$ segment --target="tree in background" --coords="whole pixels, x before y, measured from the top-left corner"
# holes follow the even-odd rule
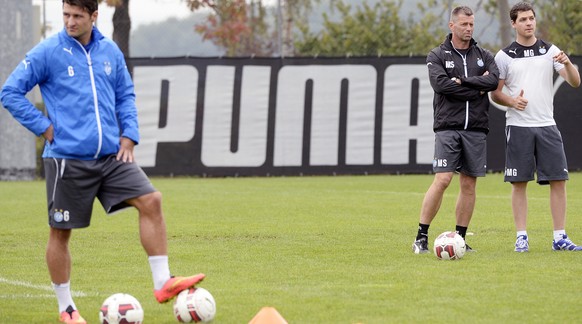
[[[227,56],[239,56],[247,54],[251,55],[266,56],[270,55],[272,50],[272,45],[266,39],[267,29],[264,22],[266,12],[261,0],[253,1],[248,5],[245,0],[188,0],[187,4],[192,12],[205,8],[210,9],[212,13],[208,16],[206,22],[195,26],[195,31],[201,34],[204,40],[209,40],[218,46],[225,49]]]
[[[220,47],[225,48],[227,56],[239,56],[247,54],[260,56],[272,54],[272,46],[267,37],[268,29],[265,23],[266,12],[261,0],[252,1],[248,5],[245,0],[187,0],[187,4],[191,11],[196,11],[203,8],[210,9],[212,13],[207,18],[206,23],[195,25],[195,31],[202,34],[204,40],[209,40]]]
[[[308,24],[299,27],[300,39],[295,43],[297,55],[320,55],[333,56],[356,55],[424,55],[433,47],[442,41],[442,36],[449,31],[444,27],[451,11],[458,3],[453,0],[429,0],[417,2],[418,10],[413,17],[404,20],[399,12],[405,1],[385,0],[365,0],[360,1],[340,0],[333,2],[331,13],[323,12],[324,29],[314,34]],[[535,2],[538,24],[539,38],[550,39],[571,55],[582,55],[582,0],[540,0]],[[509,9],[518,0],[478,0],[470,5],[477,16],[484,12],[489,18],[489,25],[498,19],[499,25],[497,32],[498,38],[492,43],[481,42],[484,47],[496,52],[499,48],[508,44],[514,39],[514,32],[509,19]],[[363,3],[355,9],[350,5],[359,2]],[[338,11],[340,18],[334,17],[332,11]],[[479,42],[482,38],[477,34],[476,38]]]
[[[281,38],[280,49],[280,56],[292,56],[297,54],[295,47],[296,27],[305,25],[309,22],[308,19],[314,5],[319,4],[321,0],[280,0],[280,13],[278,13],[280,21],[278,21],[278,33]]]
[[[549,40],[570,55],[582,55],[582,1],[578,0],[554,0],[552,1],[544,1],[543,5],[537,5],[541,8],[535,12],[541,11],[541,22],[537,23],[540,34],[540,38]]]
[[[446,21],[452,8],[457,3],[453,0],[427,0],[417,1],[418,9],[413,17],[401,17],[398,10],[404,4],[403,0],[335,0],[330,2],[330,10],[323,10],[323,30],[314,32],[308,21],[312,10],[321,0],[277,0],[278,8],[273,8],[273,1],[269,1],[269,6],[265,5],[266,0],[172,0],[186,2],[189,10],[211,9],[205,22],[195,26],[195,30],[216,45],[224,49],[227,56],[274,56],[331,55],[335,56],[356,55],[425,55],[432,47],[441,42],[446,31]],[[540,37],[551,40],[571,55],[582,55],[582,0],[537,0],[536,4]],[[498,40],[484,46],[494,52],[514,39],[514,33],[509,20],[509,9],[517,0],[479,0],[470,5],[479,16],[483,11],[491,18],[490,22],[499,21]],[[128,58],[131,23],[129,15],[129,0],[98,0],[116,8],[113,18],[113,39]],[[356,9],[351,5],[361,3]],[[480,40],[482,35],[476,35],[476,39]]]
[[[319,0],[278,0],[279,6],[266,6],[262,0],[187,0],[187,4],[191,12],[206,8],[212,10],[206,22],[195,26],[195,30],[203,35],[204,40],[209,40],[226,50],[228,56],[272,56],[276,54],[286,56],[293,53],[293,45],[294,27],[296,23],[306,21],[307,13],[311,10],[313,2],[318,4]]]
[[[333,21],[327,12],[323,12],[324,28],[317,34],[312,33],[306,25],[300,26],[301,39],[295,42],[295,47],[299,55],[351,56],[426,55],[440,40],[446,32],[435,24],[440,20],[434,14],[427,12],[427,6],[435,6],[436,2],[428,0],[425,4],[419,3],[419,9],[425,13],[420,20],[414,22],[411,18],[404,21],[399,15],[403,1],[397,1],[381,0],[372,5],[365,2],[353,11],[351,6],[342,0],[333,2],[333,10],[337,10],[340,16],[339,21]]]
[[[99,2],[105,1],[108,6],[115,7],[115,11],[113,17],[112,16],[113,30],[112,39],[119,47],[126,58],[130,57],[129,44],[131,28],[131,21],[129,13],[129,0],[99,0]]]
[[[505,46],[505,44],[510,44],[513,38],[513,28],[512,30],[509,14],[510,7],[509,6],[508,0],[490,0],[489,3],[490,8],[494,8],[492,14],[498,16],[500,25],[499,31],[501,42],[501,46]],[[491,10],[488,11],[491,12]]]

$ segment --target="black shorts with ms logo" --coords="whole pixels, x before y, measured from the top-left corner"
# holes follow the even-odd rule
[[[479,131],[453,130],[443,130],[435,133],[435,153],[433,163],[433,170],[435,173],[444,172],[459,172],[472,177],[482,177],[486,175],[487,147],[487,134]]]

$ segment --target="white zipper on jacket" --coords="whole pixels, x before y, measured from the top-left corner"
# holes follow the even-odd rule
[[[469,101],[466,101],[465,113],[465,119],[464,128],[462,129],[466,130],[468,128],[469,118]],[[454,50],[460,55],[463,60],[464,72],[464,76],[467,77],[468,77],[467,65],[466,57],[466,53],[465,55],[462,55],[453,45]]]
[[[469,102],[467,99],[466,104],[466,113],[464,129],[465,131],[468,127],[469,119]],[[463,60],[464,70],[465,77],[468,77],[466,55],[464,56],[462,55]]]
[[[87,63],[88,63],[91,82],[92,91],[93,95],[94,109],[98,131],[98,147],[96,152],[94,156],[95,160],[99,156],[102,146],[102,127],[100,119],[100,115],[98,107],[98,100],[97,93],[92,65],[92,61],[91,59],[90,52],[91,51],[87,52],[84,46],[79,42],[75,38],[75,40],[81,48],[85,54],[87,59]]]
[[[98,107],[98,100],[97,93],[92,65],[90,51],[87,55],[89,67],[92,88],[94,100],[94,107],[96,118],[98,130],[98,147],[96,152],[94,156],[95,160],[99,156],[102,146],[102,127],[100,119],[100,115]],[[467,103],[467,110],[468,108],[468,101]]]

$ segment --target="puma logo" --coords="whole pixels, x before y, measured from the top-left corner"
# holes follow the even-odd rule
[[[514,50],[508,50],[509,53],[514,53],[512,54],[517,55],[516,50],[517,49],[512,49]]]
[[[67,50],[67,48],[63,48],[64,51],[69,53],[69,54],[73,55],[72,52],[72,47],[68,48]]]
[[[23,60],[22,61],[23,65],[24,63],[25,69],[25,70],[27,69],[31,62],[30,61],[26,61],[26,59],[25,59]]]

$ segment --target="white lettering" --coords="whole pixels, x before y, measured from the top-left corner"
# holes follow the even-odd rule
[[[376,66],[364,64],[308,65],[285,65],[279,68],[269,64],[245,65],[216,65],[204,66],[206,79],[199,87],[199,70],[191,65],[135,66],[133,72],[140,127],[141,140],[135,151],[137,162],[143,167],[156,167],[156,161],[164,161],[164,173],[173,161],[170,157],[159,156],[158,145],[166,143],[186,143],[192,149],[184,159],[175,159],[176,166],[183,174],[200,167],[276,168],[280,167],[358,165],[390,166],[397,165],[433,165],[434,140],[432,99],[433,93],[424,64],[389,64],[384,71],[378,71]],[[378,95],[378,73],[384,73],[383,93]],[[203,110],[202,124],[196,125],[197,106]],[[199,104],[197,96],[200,87],[204,87],[204,105]],[[434,160],[436,166],[447,166],[447,161]],[[276,73],[277,86],[271,85],[272,73]],[[203,127],[197,131],[195,139],[195,127]],[[506,174],[517,174],[513,169]],[[381,120],[376,116],[381,113]]]
[[[229,66],[208,66],[205,93],[204,122],[202,141],[202,149],[201,160],[204,165],[212,167],[222,167],[226,166],[241,167],[258,167],[265,163],[266,155],[269,95],[271,67],[266,66],[244,66],[242,74],[240,109],[240,118],[238,136],[238,143],[234,143],[237,149],[231,152],[233,104],[235,76],[235,67]]]
[[[340,105],[342,80],[347,80],[346,164],[373,164],[374,134],[374,116],[377,76],[376,68],[368,65],[344,65],[326,66],[284,66],[278,74],[277,107],[275,129],[274,166],[302,166],[303,146],[309,140],[310,150],[309,165],[338,165],[338,156],[340,127]],[[311,80],[313,85],[311,102],[306,104],[311,106],[311,116],[305,116],[307,82]],[[311,119],[310,139],[303,139],[305,118]]]
[[[505,175],[510,177],[513,176],[517,176],[517,169],[507,168],[506,167]]]
[[[432,164],[434,147],[433,116],[432,99],[433,93],[425,66],[403,64],[401,65],[390,65],[385,72],[382,131],[382,148],[381,160],[382,164],[409,164],[410,139],[416,140],[416,163],[423,164]],[[418,79],[418,90],[417,125],[411,125],[412,81]]]
[[[198,71],[191,65],[174,65],[172,66],[136,66],[133,71],[141,140],[135,151],[136,159],[142,167],[152,167],[156,165],[156,161],[158,144],[164,142],[186,142],[194,138],[198,82]],[[169,82],[168,94],[167,121],[164,127],[159,127],[161,110],[160,99],[162,95],[162,88],[161,84],[164,80]]]

